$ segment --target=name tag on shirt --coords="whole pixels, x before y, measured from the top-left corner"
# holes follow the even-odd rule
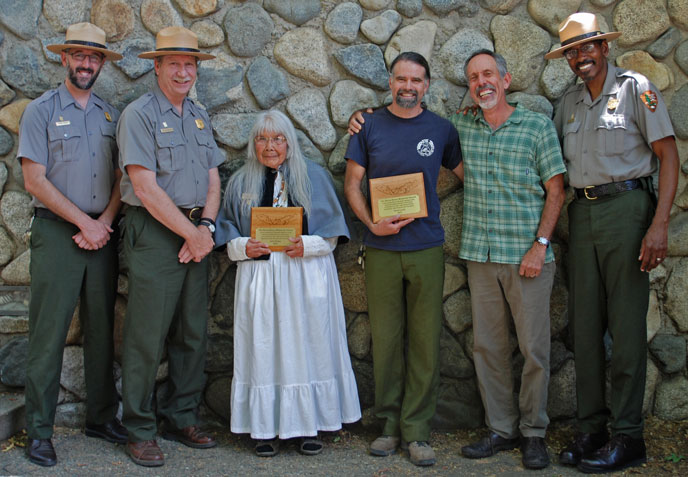
[[[174,131],[174,129],[170,127],[166,128],[164,128],[160,129],[160,132],[163,133],[169,133]]]
[[[66,126],[71,124],[72,123],[68,120],[64,121],[59,121],[54,124],[59,127],[60,126]]]

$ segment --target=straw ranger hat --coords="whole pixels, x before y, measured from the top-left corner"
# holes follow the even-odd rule
[[[154,59],[155,57],[169,55],[187,55],[196,57],[201,60],[215,59],[214,55],[204,53],[199,50],[197,38],[196,34],[186,28],[179,26],[170,26],[159,31],[156,37],[156,50],[145,52],[138,55],[139,58],[148,59]]]
[[[88,49],[103,53],[108,60],[121,60],[123,56],[113,51],[107,49],[106,42],[106,34],[102,29],[90,23],[84,22],[74,24],[68,27],[65,38],[65,44],[59,44],[47,45],[48,50],[54,53],[59,53],[68,49]]]
[[[586,42],[606,39],[611,41],[617,38],[622,34],[619,32],[613,32],[603,33],[600,29],[595,15],[591,13],[579,12],[569,16],[559,25],[559,35],[562,46],[546,54],[544,58],[549,60],[562,57],[565,50]]]

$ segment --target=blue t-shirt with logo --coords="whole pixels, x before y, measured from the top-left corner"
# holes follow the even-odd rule
[[[365,122],[361,131],[350,138],[345,157],[354,161],[366,169],[368,179],[422,172],[425,186],[428,217],[416,219],[401,229],[398,234],[387,236],[377,236],[367,230],[363,241],[365,245],[385,250],[402,251],[422,250],[440,245],[444,242],[444,231],[439,219],[440,205],[436,190],[440,166],[454,170],[461,162],[462,158],[457,131],[449,121],[425,109],[420,115],[412,118],[403,118],[396,116],[385,107],[370,114],[364,114]]]

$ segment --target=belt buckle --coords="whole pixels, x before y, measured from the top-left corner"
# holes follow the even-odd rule
[[[588,195],[588,189],[591,189],[597,186],[587,186],[585,187],[584,188],[584,192],[586,199],[591,200],[596,200],[599,198],[597,197],[592,197]]]
[[[195,220],[194,217],[195,213],[201,211],[201,207],[194,207],[190,209],[189,210],[188,215],[188,219],[192,221]]]

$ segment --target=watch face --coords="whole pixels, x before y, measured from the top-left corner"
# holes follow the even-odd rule
[[[209,224],[208,227],[211,233],[214,233],[215,231],[215,226],[211,224]]]

